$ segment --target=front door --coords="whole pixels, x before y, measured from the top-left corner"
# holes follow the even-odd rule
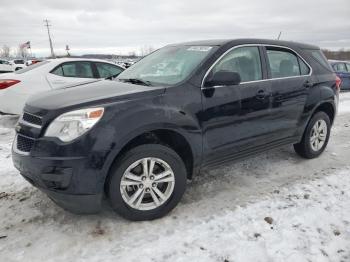
[[[272,141],[269,137],[270,127],[269,128],[270,110],[270,95],[271,93],[268,81],[259,81],[264,79],[262,55],[258,46],[246,46],[234,48],[221,58],[213,67],[205,79],[209,79],[213,73],[220,71],[229,71],[239,73],[241,80],[240,85],[229,86],[205,87],[205,80],[202,88],[203,104],[202,124],[204,141],[203,144],[205,162],[215,161],[216,158],[220,158],[228,156],[243,149],[248,149]]]

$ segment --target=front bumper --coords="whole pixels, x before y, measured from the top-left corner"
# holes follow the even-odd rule
[[[20,154],[13,148],[12,153],[12,157],[14,165],[20,172],[23,177],[34,186],[38,188],[45,193],[59,206],[73,213],[95,213],[100,211],[101,207],[101,202],[103,195],[103,191],[97,189],[96,182],[93,177],[97,175],[89,176],[89,170],[85,168],[86,166],[87,159],[83,157],[66,158],[55,158],[53,157],[43,158]],[[84,176],[84,171],[86,172],[86,176]]]

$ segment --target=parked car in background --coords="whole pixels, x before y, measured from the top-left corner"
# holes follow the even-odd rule
[[[31,59],[26,61],[26,66],[28,66],[44,61],[42,60],[35,59]]]
[[[73,85],[85,82],[90,82],[102,78],[114,78],[125,69],[114,64],[102,60],[86,59],[61,58],[59,59],[47,60],[27,67],[21,70],[10,73],[0,75],[0,113],[21,114],[25,103],[29,96],[46,91],[58,89],[65,87],[68,85]]]
[[[115,81],[100,81],[72,88],[39,94],[28,101],[16,129],[12,156],[14,164],[24,178],[47,194],[59,205],[74,212],[97,212],[101,207],[101,199],[106,194],[114,210],[124,217],[133,220],[149,220],[164,216],[177,205],[185,191],[187,180],[204,169],[219,166],[226,162],[292,143],[298,155],[309,159],[318,157],[326,148],[337,109],[339,94],[339,81],[320,49],[315,46],[293,42],[252,39],[198,41],[167,46],[152,53],[121,73]]]
[[[16,59],[9,61],[9,62],[13,69],[13,71],[16,71],[22,69],[26,67],[26,62],[22,59]]]
[[[6,73],[15,71],[13,69],[13,68],[7,60],[1,59],[0,60],[0,73]]]
[[[341,90],[350,90],[350,62],[348,61],[329,60],[329,62],[337,75],[341,80]]]

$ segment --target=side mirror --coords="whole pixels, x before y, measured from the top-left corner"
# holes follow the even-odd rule
[[[241,81],[241,77],[240,77],[239,73],[235,72],[225,71],[219,71],[215,73],[211,76],[211,77],[207,79],[205,83],[205,87],[222,86],[238,85]]]

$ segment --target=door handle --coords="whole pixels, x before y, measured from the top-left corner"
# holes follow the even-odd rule
[[[310,88],[314,86],[314,85],[312,82],[308,81],[307,81],[302,85],[306,88]]]
[[[262,89],[258,91],[256,95],[256,98],[262,100],[263,98],[264,100],[267,95],[268,94],[264,91],[266,90],[262,90]]]

